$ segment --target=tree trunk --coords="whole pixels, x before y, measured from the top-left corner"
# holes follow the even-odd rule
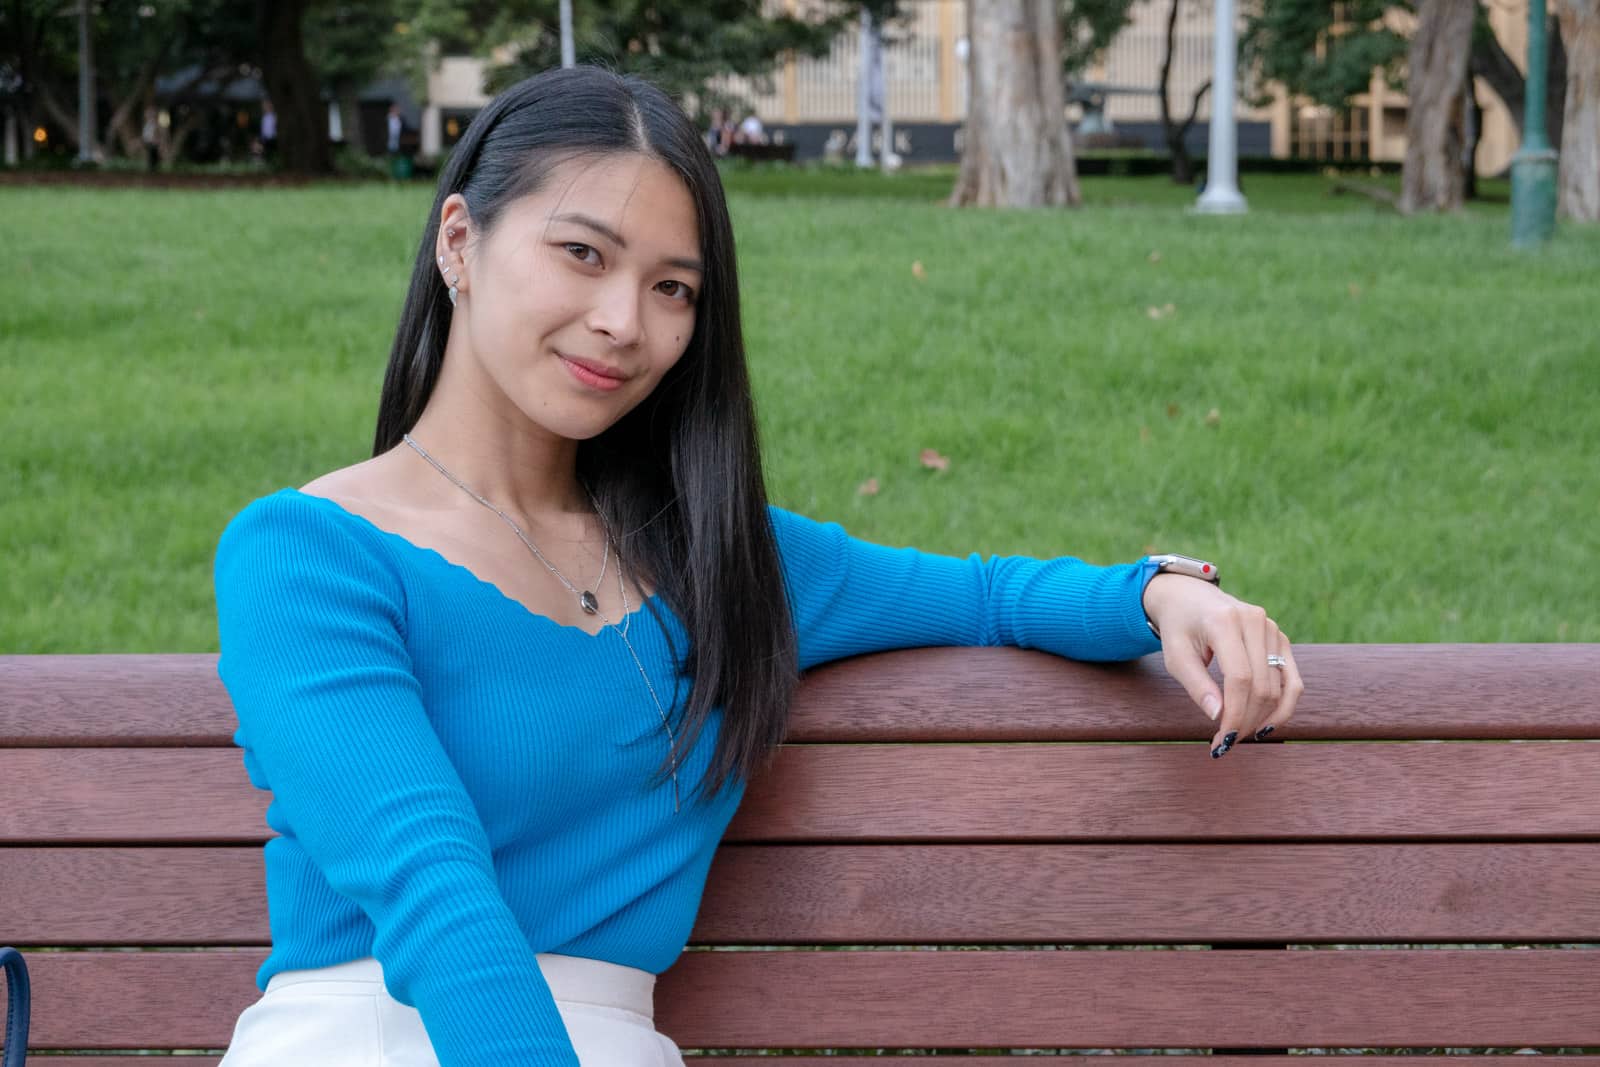
[[[1567,52],[1567,85],[1559,163],[1559,210],[1564,217],[1583,222],[1600,222],[1600,0],[1565,0],[1561,6],[1560,21]]]
[[[960,173],[950,201],[954,205],[1030,207],[1072,205],[1080,200],[1074,157],[1064,115],[1064,94],[1061,77],[1059,20],[1054,0],[973,0],[968,5],[969,95]]]
[[[362,136],[358,91],[359,87],[351,82],[340,86],[337,97],[343,141],[346,146],[363,154],[368,154]]]
[[[1476,96],[1476,85],[1470,72],[1466,80],[1463,98],[1463,148],[1461,160],[1464,188],[1464,200],[1474,200],[1478,198],[1476,167],[1477,150],[1481,141],[1482,111]]]
[[[1193,96],[1187,117],[1179,124],[1172,115],[1169,99],[1170,77],[1175,55],[1176,28],[1181,0],[1172,0],[1166,24],[1165,52],[1158,83],[1160,115],[1172,169],[1171,173],[1174,183],[1187,186],[1193,183],[1195,174],[1193,160],[1186,143],[1187,136],[1196,119],[1199,107],[1211,84],[1209,80],[1197,89]]]
[[[261,48],[261,66],[267,91],[278,117],[277,142],[283,170],[300,173],[332,173],[332,160],[327,135],[327,114],[318,92],[319,82],[305,55],[301,28],[303,12],[309,0],[258,0],[257,17]]]
[[[1462,206],[1463,186],[1461,165],[1463,100],[1476,6],[1474,0],[1420,0],[1408,55],[1407,89],[1409,98],[1406,153],[1403,166],[1400,208],[1403,213],[1458,210]]]

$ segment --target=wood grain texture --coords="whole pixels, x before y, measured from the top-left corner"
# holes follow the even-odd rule
[[[714,861],[692,941],[705,944],[1260,943],[1600,942],[1600,845],[1528,845],[876,846],[724,846]]]
[[[1407,742],[1390,744],[1241,744],[1221,760],[1212,760],[1205,745],[1184,745],[804,745],[787,747],[764,777],[752,783],[724,841],[996,841],[1287,841],[1565,838],[1600,841],[1600,744],[1589,742]]]
[[[1600,845],[1153,845],[726,846],[713,865],[691,941],[711,945],[847,944],[1187,943],[1270,942],[1300,943],[1581,942],[1600,939]],[[30,943],[63,946],[265,946],[270,940],[259,848],[0,848],[0,894],[8,930],[26,932]]]
[[[663,976],[657,991],[657,1026],[685,1048],[831,1047],[1270,1048],[1279,1047],[1600,1046],[1600,950],[1369,950],[1334,951],[815,951],[691,952]],[[251,975],[264,954],[250,949],[192,953],[40,953],[29,959],[34,981],[34,1048],[224,1048],[238,1014],[258,997]]]
[[[913,649],[837,662],[808,673],[797,695],[789,737],[794,742],[894,741],[1201,740],[1211,737],[1210,724],[1166,674],[1159,655],[1124,665],[1092,665],[1013,648]],[[1294,718],[1280,733],[1285,740],[1396,739],[1600,738],[1600,644],[1308,645],[1295,650],[1308,689]],[[212,654],[182,655],[0,656],[0,747],[191,745],[228,746],[236,724]]]
[[[264,819],[270,796],[250,785],[239,750],[216,748],[172,749],[124,748],[52,749],[0,749],[0,844],[45,843],[261,843],[270,835]]]
[[[0,938],[24,930],[30,943],[53,946],[267,946],[270,940],[261,847],[164,847],[0,848],[0,901],[4,901]]]
[[[1600,840],[1600,744],[1589,742],[1322,744],[1242,743],[1221,760],[1212,760],[1203,742],[1195,745],[1104,744],[932,746],[880,745],[786,745],[766,774],[754,781],[724,840],[735,842],[768,841],[1253,841]],[[266,840],[266,795],[250,786],[236,749],[0,749],[0,844],[126,843],[254,843]]]
[[[230,700],[217,675],[215,654],[0,655],[0,746],[145,745],[228,745],[237,725]]]

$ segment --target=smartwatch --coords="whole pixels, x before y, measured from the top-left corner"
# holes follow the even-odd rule
[[[1139,562],[1141,581],[1141,601],[1150,581],[1159,573],[1173,573],[1186,575],[1221,586],[1217,565],[1211,562],[1177,554],[1149,555]],[[1153,634],[1159,639],[1160,635],[1153,622],[1146,613],[1146,620]]]

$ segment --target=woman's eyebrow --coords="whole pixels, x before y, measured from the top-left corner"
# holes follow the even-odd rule
[[[598,233],[623,250],[628,247],[626,240],[612,228],[599,220],[581,213],[565,213],[551,216],[551,221],[576,223]],[[690,257],[670,257],[663,261],[670,265],[704,274],[703,264],[699,259]]]

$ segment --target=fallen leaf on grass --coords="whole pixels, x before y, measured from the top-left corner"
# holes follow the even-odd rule
[[[1218,408],[1213,407],[1206,415],[1204,420],[1206,425],[1213,427],[1220,425],[1220,412]]]
[[[1160,307],[1151,306],[1147,308],[1147,314],[1150,319],[1156,320],[1168,317],[1174,314],[1176,310],[1175,305],[1170,302]]]
[[[926,279],[926,272],[920,260],[912,262],[911,271],[914,277],[920,281]]]
[[[1153,264],[1159,263],[1163,259],[1159,250],[1152,250],[1149,254],[1148,261]]]
[[[1176,418],[1180,413],[1180,408],[1178,404],[1174,402],[1169,402],[1166,408],[1167,417],[1172,418]]]
[[[860,485],[857,490],[857,496],[876,496],[880,491],[880,487],[878,479],[874,478],[870,478]]]
[[[920,453],[920,461],[923,467],[930,470],[945,471],[949,469],[950,462],[948,458],[942,455],[933,449],[923,449]]]

